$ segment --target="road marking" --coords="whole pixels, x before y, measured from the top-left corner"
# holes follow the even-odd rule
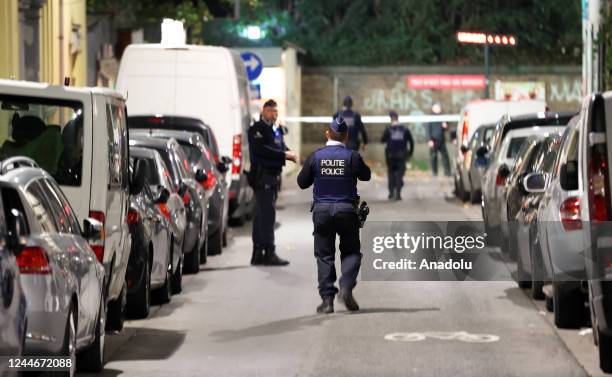
[[[422,332],[402,333],[402,332],[387,334],[384,338],[389,341],[408,342],[414,342],[426,340],[427,338],[431,338],[441,340],[457,340],[469,343],[490,343],[499,341],[500,337],[498,335],[490,334],[472,334],[464,331],[456,332],[443,332],[430,331],[426,332]]]

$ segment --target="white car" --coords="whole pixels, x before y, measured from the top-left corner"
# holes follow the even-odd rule
[[[128,161],[127,115],[124,99],[118,92],[100,88],[77,88],[19,81],[0,80],[0,128],[7,131],[0,134],[0,159],[16,156],[30,157],[56,180],[70,201],[80,222],[92,217],[104,224],[103,239],[90,244],[98,260],[103,263],[106,273],[106,291],[108,303],[107,329],[120,330],[123,325],[126,291],[126,272],[131,244],[131,240],[127,220],[129,200],[128,193],[129,178]]]
[[[482,125],[496,123],[505,115],[514,116],[542,112],[546,111],[546,103],[543,101],[533,100],[511,101],[479,100],[473,100],[464,106],[461,111],[457,131],[457,146],[455,160],[456,169],[455,174],[455,187],[457,195],[463,200],[467,200],[469,196],[468,184],[464,180],[468,174],[462,170],[465,168],[464,157],[467,152],[468,143],[475,131]]]
[[[187,45],[177,48],[173,48],[159,44],[134,44],[127,47],[123,54],[117,78],[117,89],[126,95],[130,116],[162,116],[171,124],[174,116],[177,122],[173,124],[177,130],[186,130],[177,117],[186,117],[193,118],[210,126],[214,133],[222,156],[231,156],[233,162],[231,169],[226,173],[229,186],[230,214],[232,218],[241,222],[251,213],[254,203],[252,189],[248,186],[244,172],[249,170],[250,163],[247,133],[252,120],[249,110],[249,84],[243,62],[239,55],[235,52],[223,47]]]

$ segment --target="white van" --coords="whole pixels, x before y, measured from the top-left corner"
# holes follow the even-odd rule
[[[108,305],[107,328],[113,330],[122,329],[126,289],[125,279],[131,243],[131,239],[127,222],[129,173],[128,162],[127,114],[123,97],[117,92],[100,88],[75,88],[19,81],[0,80],[0,159],[20,155],[32,158],[44,169],[51,174],[60,185],[80,221],[90,217],[103,222],[105,231],[103,240],[91,246],[93,251],[105,267]]]
[[[502,116],[507,115],[513,116],[531,114],[546,111],[546,105],[545,101],[535,100],[507,101],[485,100],[473,100],[464,106],[460,114],[460,119],[457,128],[457,147],[455,155],[455,193],[463,200],[467,200],[470,191],[467,191],[463,182],[468,173],[463,171],[463,162],[465,153],[468,151],[468,143],[475,131],[481,126],[487,124],[496,124]]]
[[[131,116],[181,116],[199,119],[211,127],[219,144],[220,153],[233,159],[230,184],[230,212],[233,218],[243,219],[251,210],[253,194],[246,181],[244,170],[248,170],[250,164],[247,134],[251,121],[248,81],[242,60],[238,54],[224,47],[186,45],[179,47],[170,47],[159,44],[132,44],[124,51],[117,78],[117,89],[125,95]]]

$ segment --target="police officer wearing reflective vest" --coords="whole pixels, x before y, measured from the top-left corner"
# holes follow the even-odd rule
[[[346,144],[348,148],[356,151],[360,151],[361,142],[363,142],[363,150],[365,150],[368,143],[368,136],[364,125],[361,119],[361,115],[359,113],[352,110],[353,102],[352,98],[350,96],[346,96],[343,101],[343,110],[337,113],[333,117],[334,119],[339,116],[343,118],[348,127],[348,140]]]
[[[398,115],[395,111],[391,111],[389,115],[391,123],[385,130],[380,141],[386,144],[385,154],[388,171],[388,184],[389,194],[388,198],[391,200],[401,200],[401,190],[403,186],[403,180],[406,168],[406,162],[412,155],[414,148],[414,141],[409,129],[399,123],[398,119]]]
[[[317,261],[318,275],[318,287],[322,302],[317,308],[317,313],[332,313],[334,309],[333,302],[335,295],[339,292],[339,300],[352,312],[360,309],[352,294],[360,268],[361,258],[359,233],[360,221],[357,211],[358,198],[357,189],[357,180],[368,181],[371,177],[371,170],[365,163],[359,153],[347,148],[348,126],[342,117],[336,117],[326,131],[327,145],[316,151],[306,160],[297,180],[299,187],[304,190],[313,185],[313,203],[312,207],[314,228],[314,253]],[[342,276],[339,281],[340,291],[335,287],[336,271],[334,266],[336,234],[340,239],[340,251]]]
[[[249,184],[254,188],[256,212],[254,217],[252,233],[253,249],[251,265],[283,266],[290,263],[280,257],[276,254],[275,246],[274,227],[276,216],[275,203],[279,187],[279,178],[286,160],[297,162],[297,156],[288,149],[282,140],[279,146],[273,127],[278,117],[277,105],[274,100],[269,100],[264,104],[261,119],[250,127],[248,134],[251,162],[251,170],[248,175]]]

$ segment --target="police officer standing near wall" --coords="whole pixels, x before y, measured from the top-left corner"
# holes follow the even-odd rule
[[[251,170],[248,175],[249,183],[254,189],[256,211],[253,223],[252,238],[253,242],[252,265],[284,266],[290,263],[276,255],[274,233],[274,226],[276,217],[275,202],[278,194],[279,178],[286,160],[297,162],[296,154],[288,150],[282,141],[278,145],[273,126],[278,116],[277,103],[273,100],[268,100],[264,105],[260,120],[252,125],[248,132],[249,145],[251,157]]]
[[[438,153],[441,155],[445,176],[450,177],[450,163],[445,141],[445,132],[448,128],[447,122],[432,122],[427,124],[427,130],[428,144],[430,151],[432,174],[437,177],[438,171]],[[435,102],[432,107],[432,113],[435,115],[439,115],[442,110],[440,102]]]
[[[350,96],[346,96],[343,101],[343,110],[337,113],[333,117],[334,119],[339,116],[343,118],[348,127],[348,140],[346,144],[348,148],[356,151],[360,150],[361,143],[363,142],[363,150],[365,151],[368,140],[368,136],[364,125],[361,120],[361,116],[359,113],[352,110],[353,102],[352,98]]]
[[[339,298],[349,311],[357,311],[359,307],[352,294],[360,268],[361,258],[359,233],[360,221],[357,210],[358,201],[357,180],[368,181],[371,177],[371,170],[365,163],[359,153],[345,147],[348,140],[348,126],[342,117],[336,117],[326,131],[327,142],[325,147],[318,150],[307,159],[297,179],[300,188],[305,189],[313,185],[313,203],[312,207],[314,228],[314,253],[317,261],[318,275],[318,287],[322,302],[317,308],[317,313],[334,313],[333,299],[339,290],[335,287],[336,271],[334,266],[336,234],[340,237],[341,272]]]
[[[380,141],[386,144],[385,154],[388,171],[388,182],[389,194],[388,198],[391,200],[401,200],[401,190],[403,186],[403,180],[406,168],[406,162],[412,156],[414,149],[414,141],[409,129],[399,123],[398,119],[398,115],[395,111],[391,111],[389,115],[391,123],[385,130]]]

